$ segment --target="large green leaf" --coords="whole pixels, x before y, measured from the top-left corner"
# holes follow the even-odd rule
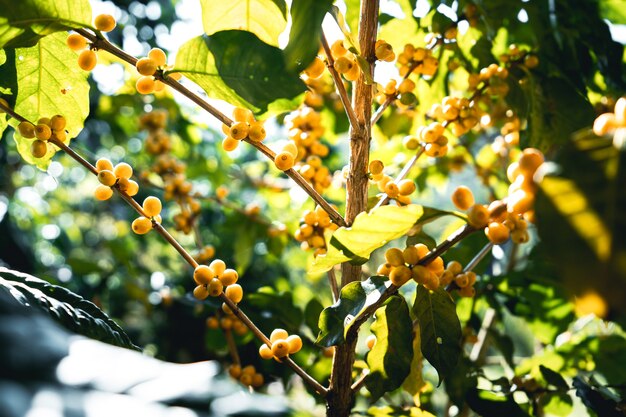
[[[261,40],[267,44],[278,46],[278,38],[285,28],[287,23],[280,6],[276,0],[233,0],[227,1],[201,0],[203,25],[205,34],[210,35],[220,31],[234,29],[247,31],[253,33]],[[284,0],[280,1],[284,9]]]
[[[345,340],[345,336],[351,325],[364,309],[378,300],[384,291],[389,287],[390,283],[387,277],[379,276],[373,276],[364,281],[353,282],[343,287],[341,291],[339,300],[331,306],[324,309],[319,317],[319,324],[320,332],[316,341],[317,344],[326,347],[342,344]]]
[[[11,89],[15,95],[14,110],[30,121],[36,122],[40,117],[49,117],[61,113],[67,121],[68,140],[76,136],[82,130],[85,120],[89,113],[89,85],[87,81],[88,72],[81,70],[76,63],[77,53],[69,49],[65,43],[66,33],[55,33],[42,39],[35,46],[27,48],[7,49],[7,61],[0,69],[0,86]],[[29,151],[32,140],[22,138],[17,133],[14,137],[19,152],[24,160],[42,169],[46,168],[56,149],[51,144],[47,154],[42,158],[34,158]],[[13,118],[9,124],[16,126],[17,122]]]
[[[605,19],[609,20],[614,24],[618,24],[622,25],[626,24],[626,8],[623,0],[600,0],[599,3],[601,16]]]
[[[413,356],[409,368],[409,374],[402,384],[403,389],[412,396],[414,396],[421,392],[426,383],[423,378],[423,356],[421,350],[421,339],[419,331],[412,331],[413,339],[412,343],[413,349]]]
[[[23,305],[41,310],[65,328],[73,332],[98,340],[119,346],[134,349],[138,349],[131,341],[122,328],[118,325],[94,304],[62,287],[51,284],[45,281],[27,274],[0,267],[0,289],[8,292]]]
[[[451,297],[444,289],[440,288],[435,291],[431,291],[420,285],[416,288],[416,294],[413,309],[414,314],[419,321],[421,340],[421,349],[424,356],[437,371],[439,376],[439,383],[446,379],[453,371],[458,362],[461,355],[461,339],[462,335],[460,322],[456,313],[456,307]]]
[[[0,47],[23,47],[35,45],[39,39],[54,32],[63,31],[73,28],[86,27],[91,25],[92,15],[90,4],[88,0],[57,0],[51,1],[29,0],[21,1],[5,1],[0,8]]]
[[[294,72],[299,72],[305,69],[314,58],[319,50],[322,31],[321,25],[324,17],[332,5],[333,0],[293,0],[290,11],[292,23],[289,36],[289,42],[284,51],[286,64],[288,69]]]
[[[184,74],[198,85],[211,97],[224,100],[234,105],[246,107],[258,112],[266,110],[269,105],[281,99],[292,99],[306,90],[305,84],[295,75],[287,71],[281,50],[265,43],[252,33],[244,31],[231,30],[218,32],[210,36],[203,35],[189,41],[181,47],[177,54],[175,70]]]
[[[314,274],[325,272],[337,264],[348,261],[359,265],[366,262],[372,252],[394,239],[401,237],[411,229],[423,213],[422,206],[411,204],[403,207],[393,206],[384,206],[373,209],[368,213],[364,212],[356,217],[351,227],[341,227],[334,232],[328,242],[326,254],[317,256],[308,272]]]
[[[499,395],[486,391],[475,388],[471,388],[466,395],[466,400],[471,409],[478,413],[478,415],[487,416],[527,417],[529,416],[515,401],[512,395]]]
[[[413,357],[413,335],[412,322],[405,299],[399,296],[393,296],[384,305],[376,311],[375,320],[370,328],[377,339],[376,343],[367,356],[367,361],[370,371],[365,381],[366,386],[375,400],[381,397],[384,393],[392,391],[400,387],[411,371],[411,361]]]

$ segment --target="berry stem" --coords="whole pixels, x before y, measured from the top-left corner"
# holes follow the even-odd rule
[[[396,184],[405,179],[409,172],[413,167],[417,161],[424,152],[424,147],[420,146],[415,155],[409,160],[395,179],[394,181]],[[374,208],[377,208],[387,204],[390,200],[389,196],[385,193],[378,202]]]
[[[240,356],[239,356],[237,348],[232,331],[231,329],[223,329],[224,335],[227,342],[228,348],[232,359],[234,364],[239,365],[241,364]]]
[[[358,126],[358,121],[356,115],[353,109],[341,76],[334,67],[334,59],[324,33],[321,34],[321,42],[327,58],[327,67],[331,75],[343,106],[351,126]]]

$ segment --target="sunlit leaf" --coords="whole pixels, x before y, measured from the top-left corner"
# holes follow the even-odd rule
[[[289,42],[284,50],[287,69],[294,72],[299,72],[305,69],[317,54],[321,44],[320,37],[321,39],[322,29],[321,25],[325,15],[329,10],[333,2],[332,0],[293,0],[290,11],[292,23],[289,36]]]
[[[412,396],[414,396],[418,394],[426,384],[423,378],[423,360],[424,358],[421,351],[421,336],[419,331],[414,331],[412,344],[413,348],[413,356],[409,367],[410,369],[409,374],[403,383],[402,388]]]

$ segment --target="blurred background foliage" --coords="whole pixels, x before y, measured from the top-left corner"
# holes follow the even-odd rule
[[[529,244],[517,248],[509,243],[497,247],[476,269],[480,276],[477,298],[459,300],[457,307],[467,341],[474,340],[490,315],[487,349],[474,355],[471,342],[466,345],[467,357],[442,391],[433,388],[438,378],[432,367],[423,368],[427,387],[421,395],[421,406],[437,414],[452,403],[459,412],[469,407],[486,415],[495,410],[527,416],[539,401],[547,415],[603,415],[597,397],[623,404],[626,382],[624,324],[626,276],[624,262],[626,223],[624,152],[604,142],[582,146],[572,136],[593,142],[587,131],[596,116],[607,111],[626,90],[623,44],[626,40],[626,3],[618,0],[554,1],[542,0],[382,1],[380,37],[400,51],[405,42],[420,44],[430,30],[442,32],[456,21],[471,22],[458,36],[458,47],[440,49],[440,70],[430,81],[420,80],[416,90],[420,106],[386,111],[374,131],[372,157],[383,160],[391,173],[399,171],[411,153],[402,147],[402,137],[424,124],[426,110],[452,92],[465,90],[467,73],[488,66],[515,44],[537,55],[539,66],[530,70],[521,66],[513,68],[506,102],[527,124],[520,137],[521,147],[539,147],[556,164],[549,178],[566,179],[571,187],[565,191],[547,187],[538,197],[537,222]],[[142,182],[138,202],[148,195],[163,196],[162,181],[150,171],[157,157],[145,151],[147,132],[139,125],[141,116],[154,110],[165,110],[172,155],[185,162],[185,173],[202,203],[197,235],[173,232],[187,249],[212,244],[218,257],[237,269],[246,294],[241,306],[264,332],[280,326],[303,337],[306,346],[293,358],[321,382],[329,376],[330,360],[315,343],[318,313],[332,302],[325,277],[306,276],[312,257],[292,238],[303,210],[315,208],[310,200],[248,145],[228,154],[221,149],[221,128],[184,100],[167,92],[153,96],[134,95],[134,77],[117,62],[94,72],[91,82],[91,113],[73,147],[92,162],[101,157],[131,163]],[[198,302],[189,294],[193,287],[190,267],[156,234],[139,237],[130,231],[134,214],[120,198],[98,203],[91,197],[97,181],[60,152],[45,172],[23,163],[7,130],[0,146],[0,262],[7,267],[32,274],[70,290],[95,303],[121,324],[133,342],[150,354],[167,361],[184,362],[217,359],[229,364],[228,346],[221,331],[208,329],[205,321],[220,307],[215,301]],[[442,209],[454,209],[448,195],[459,183],[471,187],[479,202],[506,195],[506,163],[496,149],[500,134],[498,125],[477,134],[469,132],[446,158],[422,159],[412,173],[419,187],[414,202]],[[116,15],[121,29],[110,33],[110,40],[138,57],[157,45],[173,53],[189,36],[179,39],[193,21],[191,1],[119,1],[98,4]],[[332,183],[341,185],[341,169],[347,162],[347,121],[331,88],[316,105],[326,129],[322,140],[332,150],[324,162],[334,174]],[[300,386],[287,367],[258,358],[256,342],[249,334],[236,337],[243,364],[252,364],[269,380]],[[588,208],[607,222],[603,229],[585,221],[579,226],[554,200],[556,191],[584,196]],[[445,254],[444,259],[467,263],[486,242],[482,235],[473,235]],[[372,415],[402,415],[399,406],[412,403],[411,393],[399,391],[384,397],[382,406],[368,410]],[[446,217],[426,225],[417,238],[440,243],[459,223]],[[283,113],[266,121],[270,145],[287,136]],[[598,234],[611,240],[610,259],[595,256],[592,241]],[[343,211],[344,191],[334,185],[324,194]],[[181,208],[173,200],[165,205],[164,225],[171,224]],[[346,22],[356,32],[355,0],[347,0]],[[516,401],[497,401],[484,393],[512,393],[517,385]],[[373,272],[382,259],[382,250],[375,252],[365,271]],[[383,64],[376,80],[384,84],[394,71]],[[367,397],[359,399],[356,408],[365,412],[369,405]],[[218,187],[226,187],[229,196],[217,198]],[[409,300],[415,290],[412,286],[401,290]],[[271,384],[268,391],[281,392],[282,384]],[[469,5],[477,14],[466,16]],[[566,378],[562,383],[550,370]]]

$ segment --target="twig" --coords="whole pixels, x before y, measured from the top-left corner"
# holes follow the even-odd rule
[[[351,388],[352,392],[358,392],[365,382],[366,378],[369,374],[369,370],[364,370],[356,381],[352,384]]]
[[[351,126],[358,126],[359,124],[354,111],[341,76],[334,67],[334,59],[324,33],[322,33],[321,40],[327,59],[327,66],[333,80]]]
[[[157,71],[154,77],[177,91],[198,105],[224,124],[230,126],[233,121],[198,95],[187,88],[182,84],[168,76],[164,75],[162,71]],[[297,171],[292,168],[284,172],[288,176],[299,186],[321,207],[327,212],[333,221],[340,226],[346,226],[345,220]],[[105,39],[97,36],[84,29],[75,29],[75,31],[92,42],[95,48],[104,50],[134,66],[138,62],[136,58],[128,54]],[[274,160],[275,154],[271,149],[262,143],[255,142],[246,138],[245,141],[254,147],[270,159]]]
[[[384,112],[391,104],[396,99],[398,95],[397,90],[396,93],[387,96],[386,99],[378,109],[377,109],[372,117],[371,122],[372,125],[376,124],[381,117]],[[417,63],[412,64],[407,73],[403,78],[401,82],[407,79],[411,74],[417,66]]]
[[[473,270],[478,264],[491,250],[494,244],[492,242],[488,242],[474,257],[465,267],[462,272],[469,272]]]
[[[328,278],[331,289],[334,304],[339,298],[339,293],[336,276],[335,273],[334,268],[331,268],[327,273]]]
[[[420,157],[424,153],[424,149],[421,145],[416,153],[407,163],[403,168],[396,178],[394,179],[394,183],[398,183],[404,179]],[[390,199],[388,195],[384,194],[378,202],[374,208],[378,208],[388,203]]]
[[[241,364],[241,362],[235,342],[233,334],[231,329],[223,329],[224,335],[227,342],[228,348],[234,364],[239,365]]]
[[[482,323],[481,327],[477,336],[477,343],[473,347],[470,353],[469,358],[472,362],[475,362],[481,357],[485,347],[486,347],[486,342],[489,330],[494,321],[496,314],[495,310],[493,308],[489,308],[485,313]]]

